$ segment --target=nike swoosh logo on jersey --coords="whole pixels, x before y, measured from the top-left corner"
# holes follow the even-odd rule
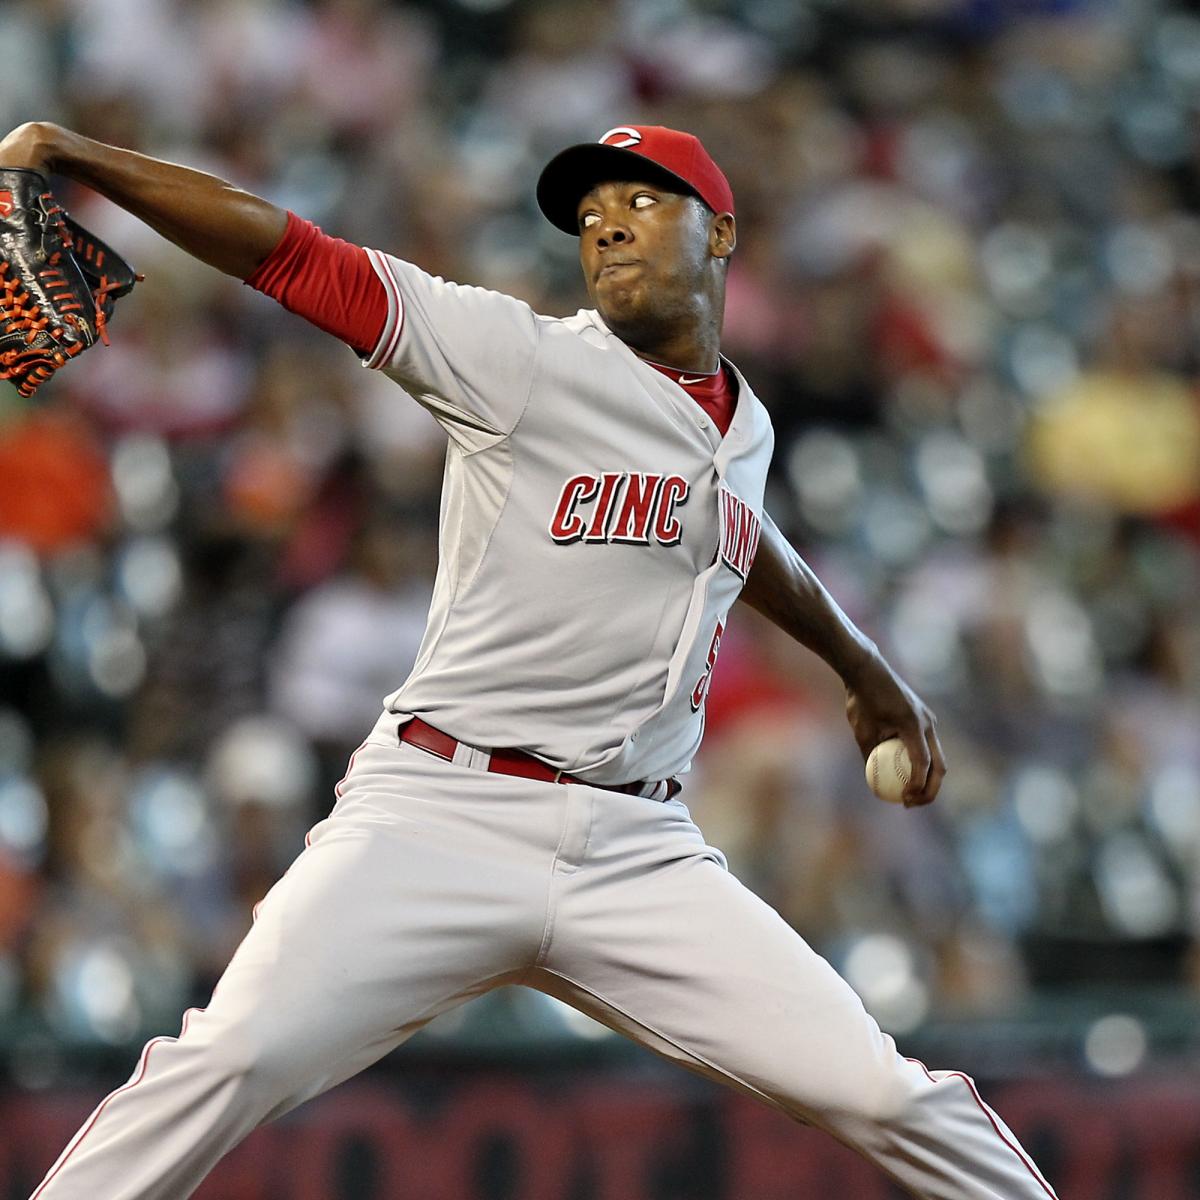
[[[685,386],[693,385],[699,383],[704,382],[710,378],[710,376],[702,376],[691,378],[681,375],[678,380],[679,384]]]

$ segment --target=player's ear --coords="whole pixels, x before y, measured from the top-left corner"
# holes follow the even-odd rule
[[[736,246],[736,226],[735,219],[731,213],[727,212],[713,215],[709,223],[709,253],[715,258],[726,259],[731,256]]]

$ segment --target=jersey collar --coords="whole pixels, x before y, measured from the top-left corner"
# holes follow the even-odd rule
[[[730,426],[714,453],[714,463],[719,473],[723,474],[729,460],[755,442],[752,426],[760,419],[769,422],[765,411],[738,367],[722,353],[720,357],[721,364],[730,368],[738,382],[738,393]],[[640,367],[658,373],[653,365],[641,358],[609,328],[597,310],[580,309],[577,315],[613,340],[628,357]]]

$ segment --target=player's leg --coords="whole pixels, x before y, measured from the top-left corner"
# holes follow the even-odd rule
[[[972,1081],[958,1073],[932,1071],[901,1056],[846,983],[777,914],[727,872],[718,853],[707,848],[683,806],[614,796],[595,803],[588,856],[578,870],[557,876],[554,935],[539,972],[526,980],[685,1065],[772,1103],[798,1119],[821,1127],[863,1154],[915,1195],[930,1200],[1047,1200],[1055,1195],[1012,1133],[982,1101]]]
[[[145,1048],[131,1080],[102,1101],[34,1193],[35,1200],[183,1200],[225,1153],[254,1128],[363,1069],[452,1004],[499,984],[514,964],[528,964],[543,930],[546,870],[554,847],[550,830],[540,853],[519,782],[439,763],[408,747],[367,746],[357,755],[334,813],[315,827],[302,854],[261,903],[254,926],[233,957],[206,1010],[188,1013],[180,1037],[156,1039]]]

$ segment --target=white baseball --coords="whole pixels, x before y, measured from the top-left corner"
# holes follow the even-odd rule
[[[903,804],[903,792],[912,775],[912,763],[903,742],[898,738],[893,737],[875,746],[868,757],[865,772],[868,785],[878,798],[890,803]]]

